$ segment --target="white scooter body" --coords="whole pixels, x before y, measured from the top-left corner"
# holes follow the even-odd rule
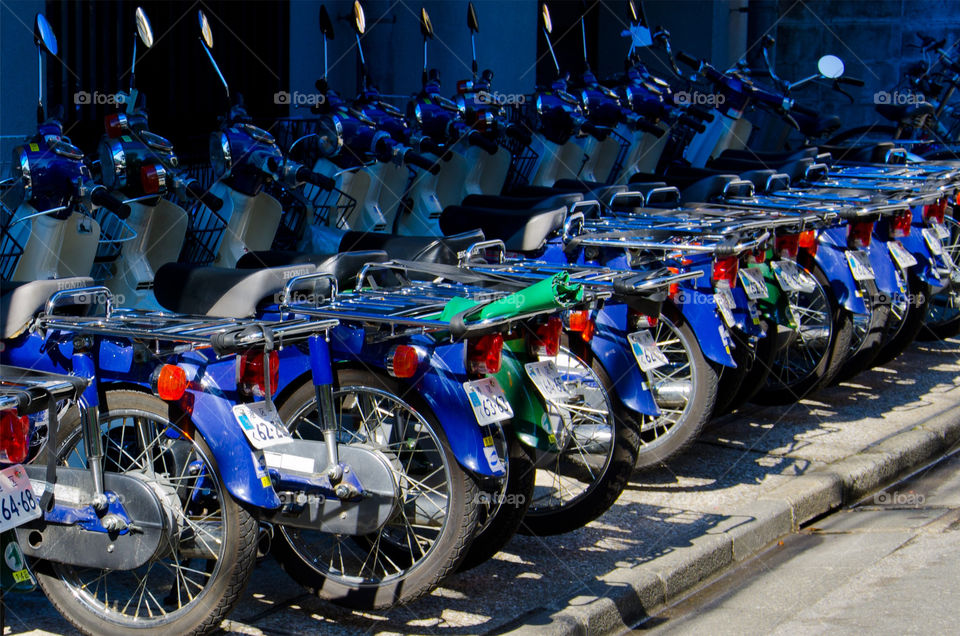
[[[261,251],[270,249],[279,226],[282,214],[282,206],[276,199],[262,191],[252,197],[246,195],[231,188],[219,180],[211,189],[211,193],[223,200],[223,206],[218,213],[228,222],[212,265],[233,268],[244,254],[251,251]]]
[[[183,208],[165,199],[160,199],[154,207],[140,202],[130,203],[131,213],[126,222],[136,234],[136,238],[123,244],[121,253],[114,266],[113,276],[104,283],[117,299],[122,298],[125,306],[148,310],[162,310],[151,291],[156,270],[164,264],[176,261],[182,248],[188,224],[188,216]]]
[[[613,167],[620,149],[620,144],[615,136],[609,134],[603,141],[599,141],[591,135],[575,139],[583,150],[584,160],[580,171],[576,178],[588,182],[606,182]],[[631,139],[628,134],[625,139]],[[618,130],[618,134],[623,134]]]
[[[576,179],[583,164],[585,156],[584,149],[574,140],[567,141],[562,146],[549,141],[539,134],[534,134],[531,143],[532,148],[538,155],[535,165],[531,172],[530,185],[537,186],[552,187],[557,180],[564,179]]]
[[[17,281],[26,281],[77,276],[89,276],[93,266],[100,235],[100,225],[89,216],[74,211],[67,219],[58,219],[50,215],[39,215],[18,223],[17,220],[38,213],[29,203],[23,203],[16,208],[9,230],[12,237],[24,249],[10,280]]]
[[[619,173],[616,177],[614,183],[620,185],[627,185],[631,176],[639,172],[648,173],[654,173],[669,139],[669,127],[662,123],[658,125],[664,130],[665,134],[659,137],[640,131],[631,131],[630,136],[630,149]],[[626,131],[626,127],[621,125],[617,130],[623,135]]]

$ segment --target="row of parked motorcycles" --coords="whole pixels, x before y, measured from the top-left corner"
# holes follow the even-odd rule
[[[788,404],[899,355],[917,336],[948,337],[960,329],[955,293],[959,162],[927,159],[891,141],[759,153],[748,148],[750,113],[766,109],[814,140],[833,124],[785,94],[783,80],[738,66],[726,72],[669,48],[669,33],[648,31],[639,7],[629,4],[633,39],[661,48],[677,73],[669,80],[651,74],[632,45],[622,74],[600,81],[588,67],[576,80],[556,67],[556,79],[522,100],[498,99],[491,73],[477,65],[448,98],[426,57],[435,32],[425,9],[419,25],[425,48],[421,91],[400,109],[373,87],[363,54],[367,17],[355,1],[352,26],[361,62],[359,95],[346,100],[326,80],[326,50],[335,33],[325,8],[319,12],[325,67],[312,113],[255,126],[215,62],[213,26],[200,10],[198,55],[208,59],[231,105],[210,137],[209,163],[182,165],[171,141],[150,130],[145,96],[136,89],[134,66],[93,158],[69,142],[60,117],[44,112],[42,87],[37,130],[14,154],[13,174],[2,189],[2,342],[0,516],[8,589],[41,587],[55,608],[83,633],[207,633],[235,607],[258,561],[268,551],[294,580],[324,599],[357,609],[379,609],[416,600],[452,574],[484,563],[518,532],[546,537],[575,530],[613,505],[635,470],[662,466],[690,446],[708,420],[749,403]],[[826,56],[808,83],[852,84],[837,58]],[[38,13],[35,28],[39,64],[59,46],[50,24]],[[709,111],[677,95],[693,89],[725,97]],[[135,30],[142,46],[153,46],[152,24],[138,7]],[[539,26],[552,54],[552,20],[544,3]],[[479,15],[470,3],[466,20],[471,41],[479,36]],[[685,77],[674,58],[696,71]]]

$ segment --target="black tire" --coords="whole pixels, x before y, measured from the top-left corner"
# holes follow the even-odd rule
[[[874,366],[881,366],[895,359],[909,347],[923,328],[930,308],[930,301],[929,286],[915,274],[909,273],[907,280],[906,315],[898,323],[897,328],[891,332],[874,361]]]
[[[485,519],[484,505],[480,507],[479,529],[458,568],[460,572],[479,566],[487,561],[504,548],[520,527],[532,499],[534,490],[536,468],[530,457],[511,431],[507,430],[506,440],[507,450],[505,454],[508,459],[506,464],[508,473],[504,490],[496,493],[482,492],[479,497],[485,502],[492,502],[492,519]]]
[[[773,368],[776,352],[775,346],[778,327],[776,324],[761,318],[766,336],[757,341],[755,354],[751,367],[744,377],[731,400],[727,411],[721,411],[721,414],[730,412],[750,402],[764,387]],[[724,389],[721,383],[721,394]]]
[[[798,293],[789,292],[792,306],[799,307],[801,302],[810,307],[823,303],[822,311],[830,330],[828,339],[818,347],[813,365],[794,376],[790,371],[790,356],[805,356],[803,338],[798,338],[795,342],[779,353],[775,360],[764,388],[753,397],[753,402],[763,405],[782,405],[791,404],[813,393],[821,387],[831,382],[839,372],[848,355],[853,331],[852,318],[849,312],[839,304],[822,269],[814,262],[805,270],[813,276],[817,284],[815,291],[801,298]],[[795,308],[795,313],[803,313]]]
[[[628,483],[636,462],[639,439],[634,427],[634,422],[622,415],[626,411],[616,400],[612,381],[598,360],[591,355],[588,348],[574,345],[571,349],[581,363],[589,363],[589,369],[605,395],[609,410],[608,425],[612,427],[612,447],[597,475],[595,469],[577,461],[578,455],[571,452],[567,464],[580,482],[591,482],[587,490],[560,506],[547,506],[536,494],[518,531],[522,534],[544,536],[566,533],[582,527],[600,516],[612,506]],[[537,471],[542,480],[545,474],[552,474],[558,471],[548,469],[553,466],[553,462],[541,462]]]
[[[76,628],[86,634],[126,636],[133,633],[160,636],[171,634],[206,634],[216,630],[238,601],[253,570],[256,554],[257,524],[253,517],[228,494],[209,448],[199,431],[192,431],[193,441],[212,470],[208,471],[222,493],[218,498],[223,519],[222,555],[212,569],[210,581],[181,615],[159,624],[139,626],[129,620],[121,622],[110,613],[95,612],[83,599],[87,592],[64,581],[71,568],[47,562],[36,562],[35,569],[38,581],[52,604]],[[100,421],[110,421],[111,417],[131,417],[142,414],[167,422],[172,422],[170,405],[151,395],[128,390],[106,391],[100,406]],[[73,407],[61,423],[60,461],[69,460],[68,453],[81,437],[79,411]]]
[[[656,328],[658,336],[654,339],[660,340],[660,334],[668,335],[679,343],[675,356],[667,354],[672,367],[689,363],[692,372],[690,394],[680,413],[669,414],[665,411],[659,418],[641,418],[638,428],[640,443],[635,468],[639,470],[651,469],[663,466],[687,449],[697,438],[714,411],[718,390],[718,372],[716,366],[705,358],[692,328],[673,303],[665,303]],[[658,376],[648,374],[648,384],[659,406],[675,406],[674,402],[667,404],[658,392]]]
[[[934,296],[930,300],[930,309],[924,325],[918,335],[918,340],[929,341],[939,341],[955,337],[960,333],[960,291],[955,283],[951,283],[948,288]],[[945,225],[950,232],[950,237],[943,249],[949,254],[954,262],[960,265],[960,222],[953,216],[947,216],[944,220]]]
[[[457,567],[472,541],[477,522],[478,490],[476,484],[458,463],[436,418],[424,404],[413,405],[395,397],[403,393],[399,384],[387,377],[367,370],[341,368],[337,370],[335,397],[364,393],[368,396],[382,397],[388,394],[393,404],[405,409],[405,416],[417,418],[416,423],[432,434],[425,443],[431,443],[446,472],[449,501],[445,519],[437,537],[422,556],[400,576],[376,578],[376,563],[379,557],[375,557],[372,580],[353,580],[361,577],[335,576],[322,569],[323,559],[317,562],[294,544],[302,543],[303,531],[276,525],[272,551],[283,570],[297,582],[321,598],[355,609],[380,609],[410,602],[428,593]],[[316,399],[314,385],[308,380],[277,404],[281,421],[297,427],[293,420],[315,408]],[[362,549],[370,549],[376,539],[354,536],[353,542]],[[389,546],[391,559],[401,558],[404,547],[394,543]],[[334,539],[342,558],[344,542]],[[377,537],[391,543],[382,530]],[[324,540],[330,540],[323,533],[315,532]],[[398,514],[390,521],[396,521],[405,515]],[[412,400],[417,400],[416,393],[411,391]]]
[[[850,353],[831,384],[844,382],[873,367],[882,347],[887,331],[892,328],[892,322],[896,320],[891,309],[891,305],[887,303],[876,303],[865,298],[865,303],[870,303],[870,311],[869,322],[863,326],[865,332],[858,335],[856,331],[857,327],[857,319],[853,318],[854,330],[854,335]],[[870,285],[872,291],[876,290],[874,285]],[[859,346],[855,343],[860,340]]]

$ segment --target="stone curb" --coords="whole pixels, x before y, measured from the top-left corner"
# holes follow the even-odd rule
[[[528,612],[491,633],[521,636],[594,636],[619,633],[635,625],[665,603],[675,599],[709,577],[760,552],[763,548],[797,529],[806,522],[861,499],[901,476],[908,474],[960,442],[960,409],[959,405],[921,421],[911,428],[874,443],[858,453],[798,476],[762,495],[755,501],[736,510],[724,521],[683,547],[636,566],[615,569],[599,579],[611,590],[603,597],[578,596]]]

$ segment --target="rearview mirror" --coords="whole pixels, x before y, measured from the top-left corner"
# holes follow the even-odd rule
[[[363,35],[365,31],[365,14],[359,0],[355,0],[353,7],[354,19],[354,27],[358,35]]]
[[[50,55],[57,55],[58,50],[58,46],[56,37],[51,26],[42,13],[37,13],[35,20],[35,31],[34,29],[35,42],[38,46],[42,46]]]
[[[479,25],[478,20],[474,6],[472,2],[469,2],[467,10],[467,21],[468,27],[471,32],[479,32]]]
[[[330,40],[334,40],[334,31],[331,19],[325,7],[326,6],[321,6],[319,12],[319,27],[323,36]]]
[[[548,34],[552,34],[552,23],[549,10],[545,2],[544,4],[543,2],[541,12],[544,28]]]
[[[637,8],[633,0],[628,0],[628,13],[631,23],[635,24],[639,22],[639,17],[638,13]]]
[[[818,60],[818,70],[822,76],[831,79],[837,79],[843,75],[845,69],[843,61],[839,57],[832,55],[825,55]]]
[[[424,38],[428,38],[432,39],[434,36],[434,30],[428,13],[425,8],[421,8],[420,25],[421,32]]]
[[[152,47],[154,40],[151,24],[144,11],[141,7],[137,7],[135,17],[139,36],[144,45],[148,48]]]
[[[205,13],[201,9],[198,12],[198,17],[202,38],[208,48],[213,48],[213,40],[212,29]]]

